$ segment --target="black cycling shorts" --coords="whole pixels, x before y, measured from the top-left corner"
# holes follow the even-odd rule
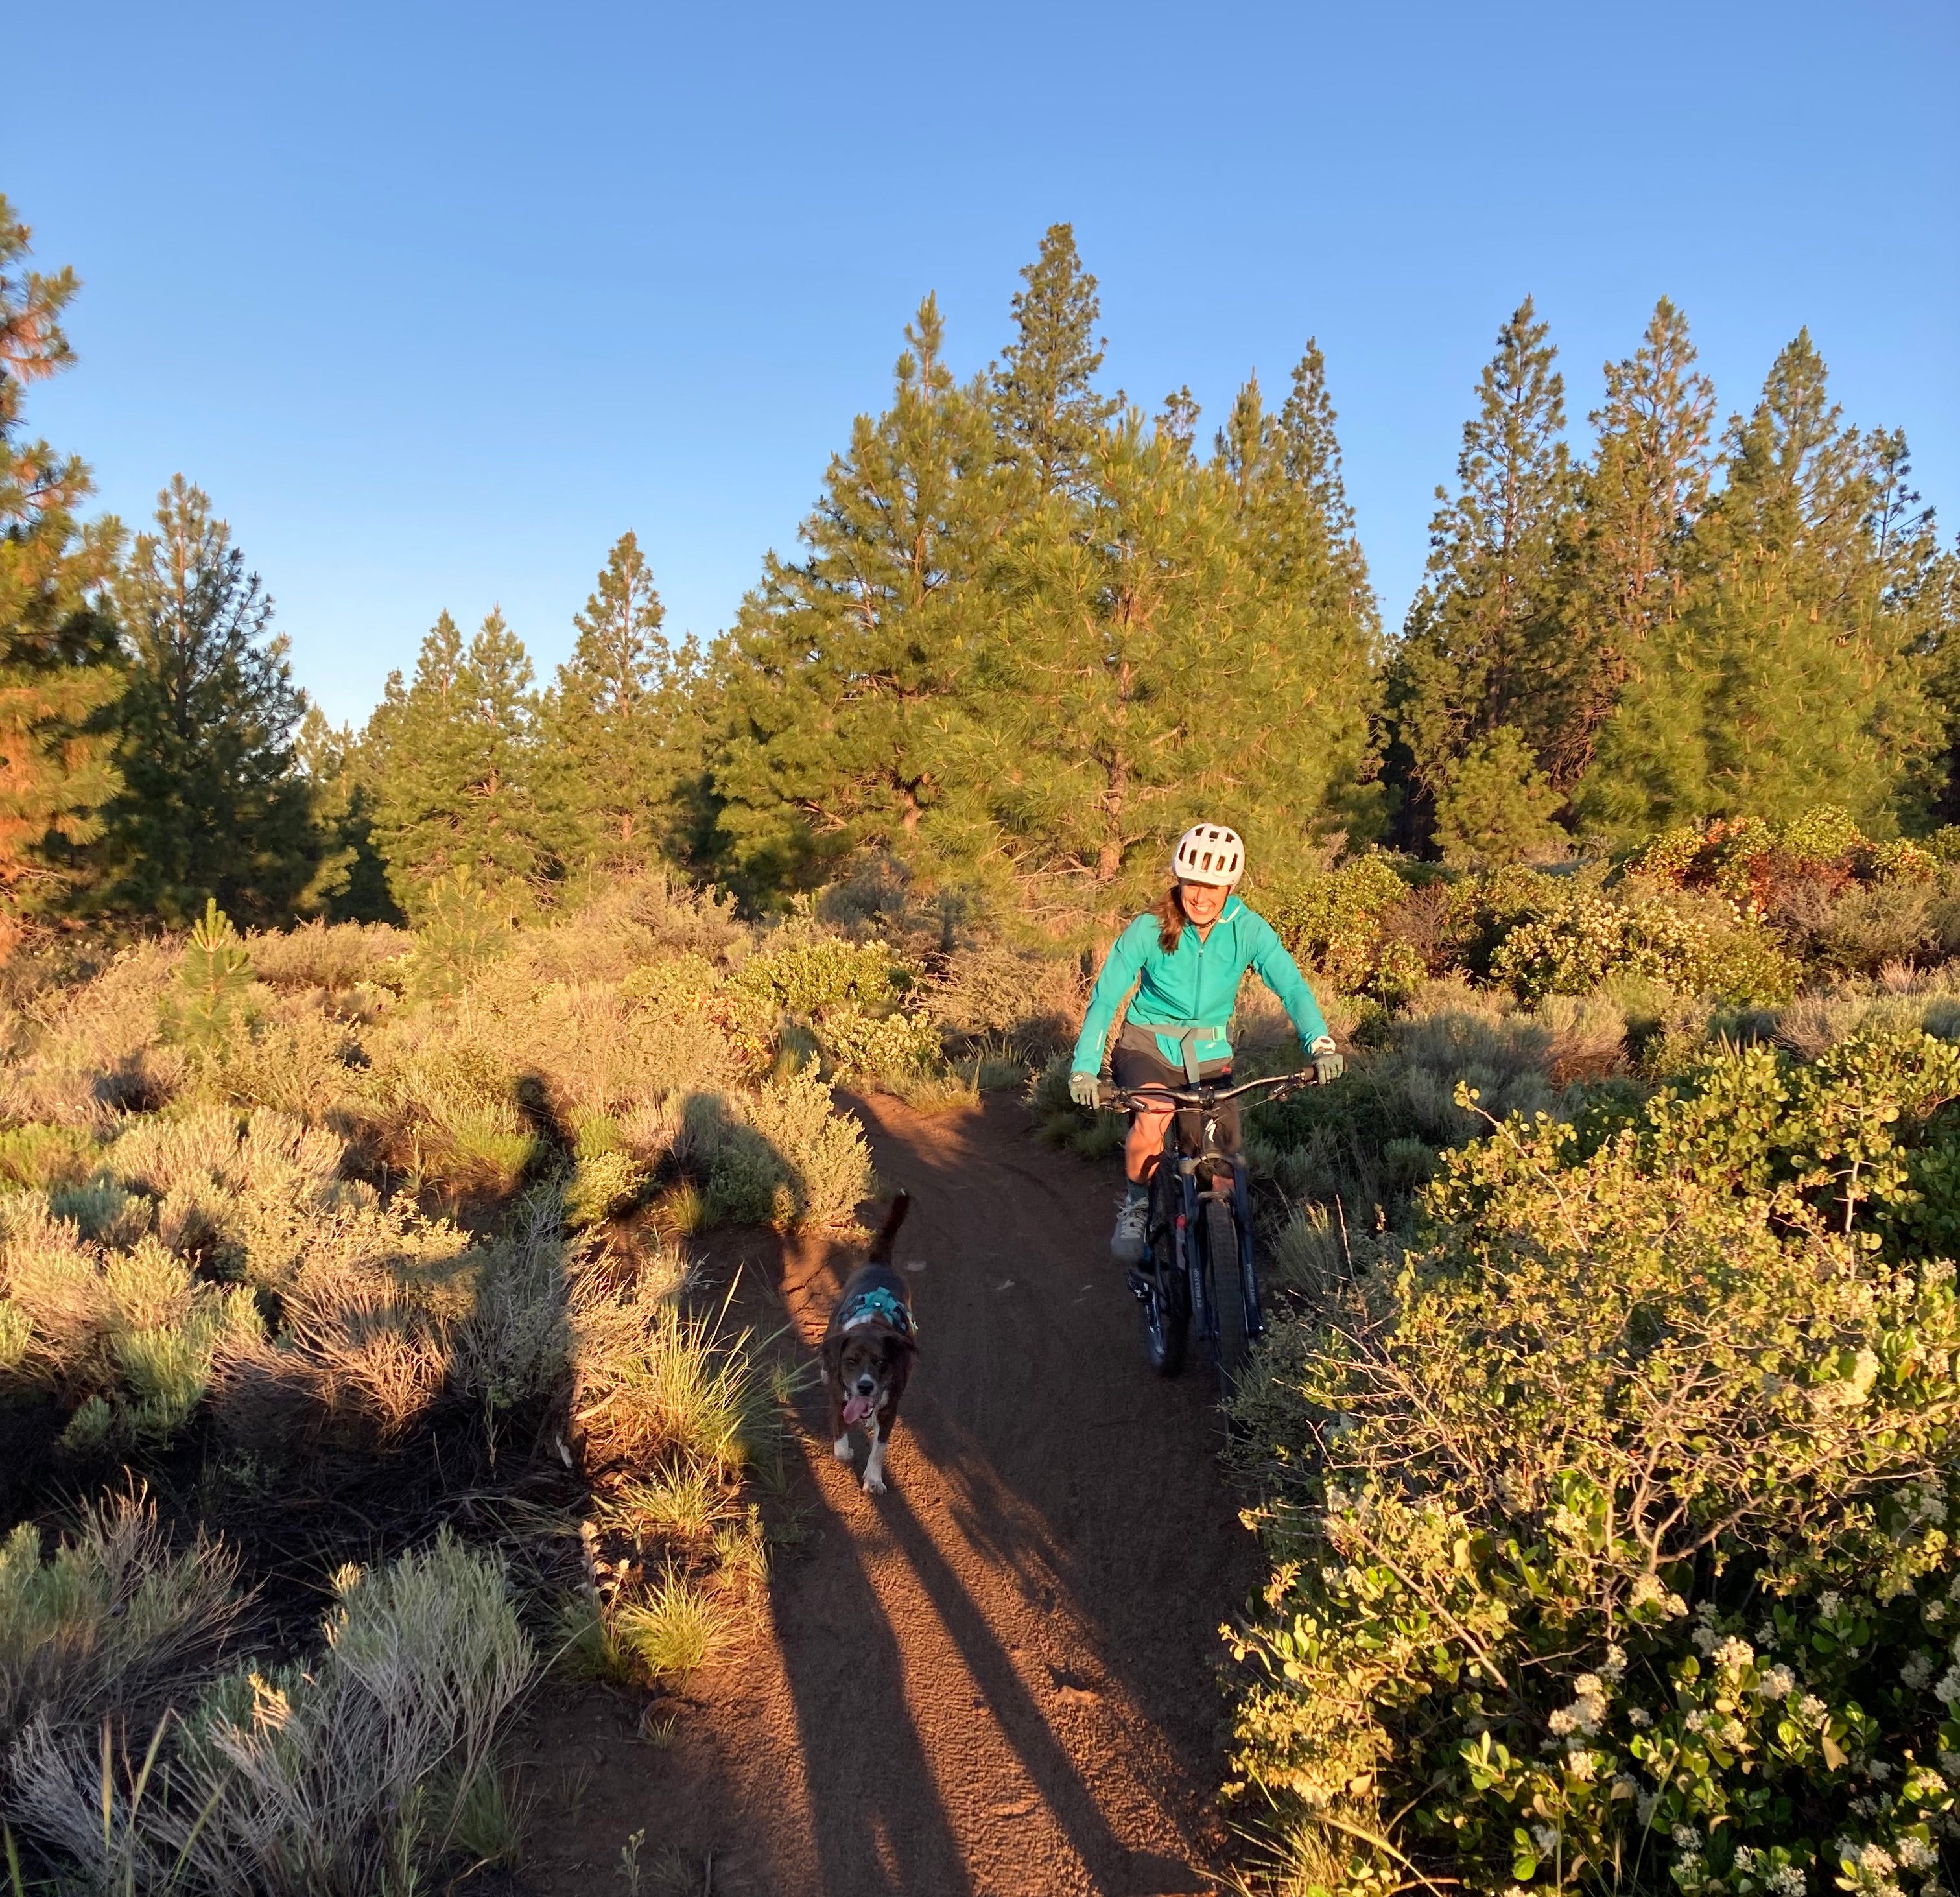
[[[1147,1030],[1125,1025],[1111,1057],[1111,1071],[1116,1085],[1127,1090],[1157,1085],[1182,1089],[1190,1084],[1182,1068],[1163,1061],[1154,1036]],[[1220,1150],[1231,1154],[1239,1150],[1239,1115],[1236,1101],[1220,1103],[1213,1111]],[[1195,1151],[1199,1132],[1195,1110],[1179,1112],[1181,1144]],[[1230,1061],[1208,1061],[1198,1065],[1201,1081],[1229,1081],[1232,1070]],[[1138,1044],[1147,1037],[1147,1045]]]

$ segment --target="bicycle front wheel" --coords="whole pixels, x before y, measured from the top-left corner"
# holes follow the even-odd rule
[[[1185,1352],[1189,1314],[1176,1236],[1175,1195],[1159,1184],[1153,1192],[1149,1252],[1145,1267],[1150,1291],[1142,1306],[1146,1355],[1151,1368],[1162,1377],[1172,1377],[1182,1368]]]
[[[1249,1352],[1237,1221],[1229,1204],[1212,1198],[1204,1202],[1204,1212],[1209,1274],[1208,1289],[1213,1324],[1213,1355],[1220,1400],[1229,1404],[1235,1394]]]

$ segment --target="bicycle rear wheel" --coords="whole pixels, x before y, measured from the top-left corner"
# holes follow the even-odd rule
[[[1214,1326],[1213,1355],[1220,1400],[1229,1403],[1235,1394],[1249,1351],[1237,1222],[1231,1207],[1220,1199],[1205,1200],[1203,1208],[1209,1268],[1209,1287]]]
[[[1149,1294],[1141,1304],[1147,1358],[1152,1369],[1166,1378],[1177,1374],[1183,1365],[1188,1339],[1189,1314],[1176,1238],[1176,1194],[1162,1183],[1162,1167],[1153,1186],[1150,1227],[1150,1249],[1144,1269],[1149,1281]]]

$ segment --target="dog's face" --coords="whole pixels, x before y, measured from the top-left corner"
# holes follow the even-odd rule
[[[910,1341],[883,1322],[874,1322],[857,1326],[838,1340],[832,1372],[841,1400],[847,1403],[861,1399],[873,1411],[881,1408],[900,1385],[902,1373],[912,1348]]]

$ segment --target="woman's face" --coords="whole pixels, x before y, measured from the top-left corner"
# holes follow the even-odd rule
[[[1179,886],[1181,902],[1189,921],[1201,929],[1217,920],[1230,892],[1220,886],[1180,880]]]

